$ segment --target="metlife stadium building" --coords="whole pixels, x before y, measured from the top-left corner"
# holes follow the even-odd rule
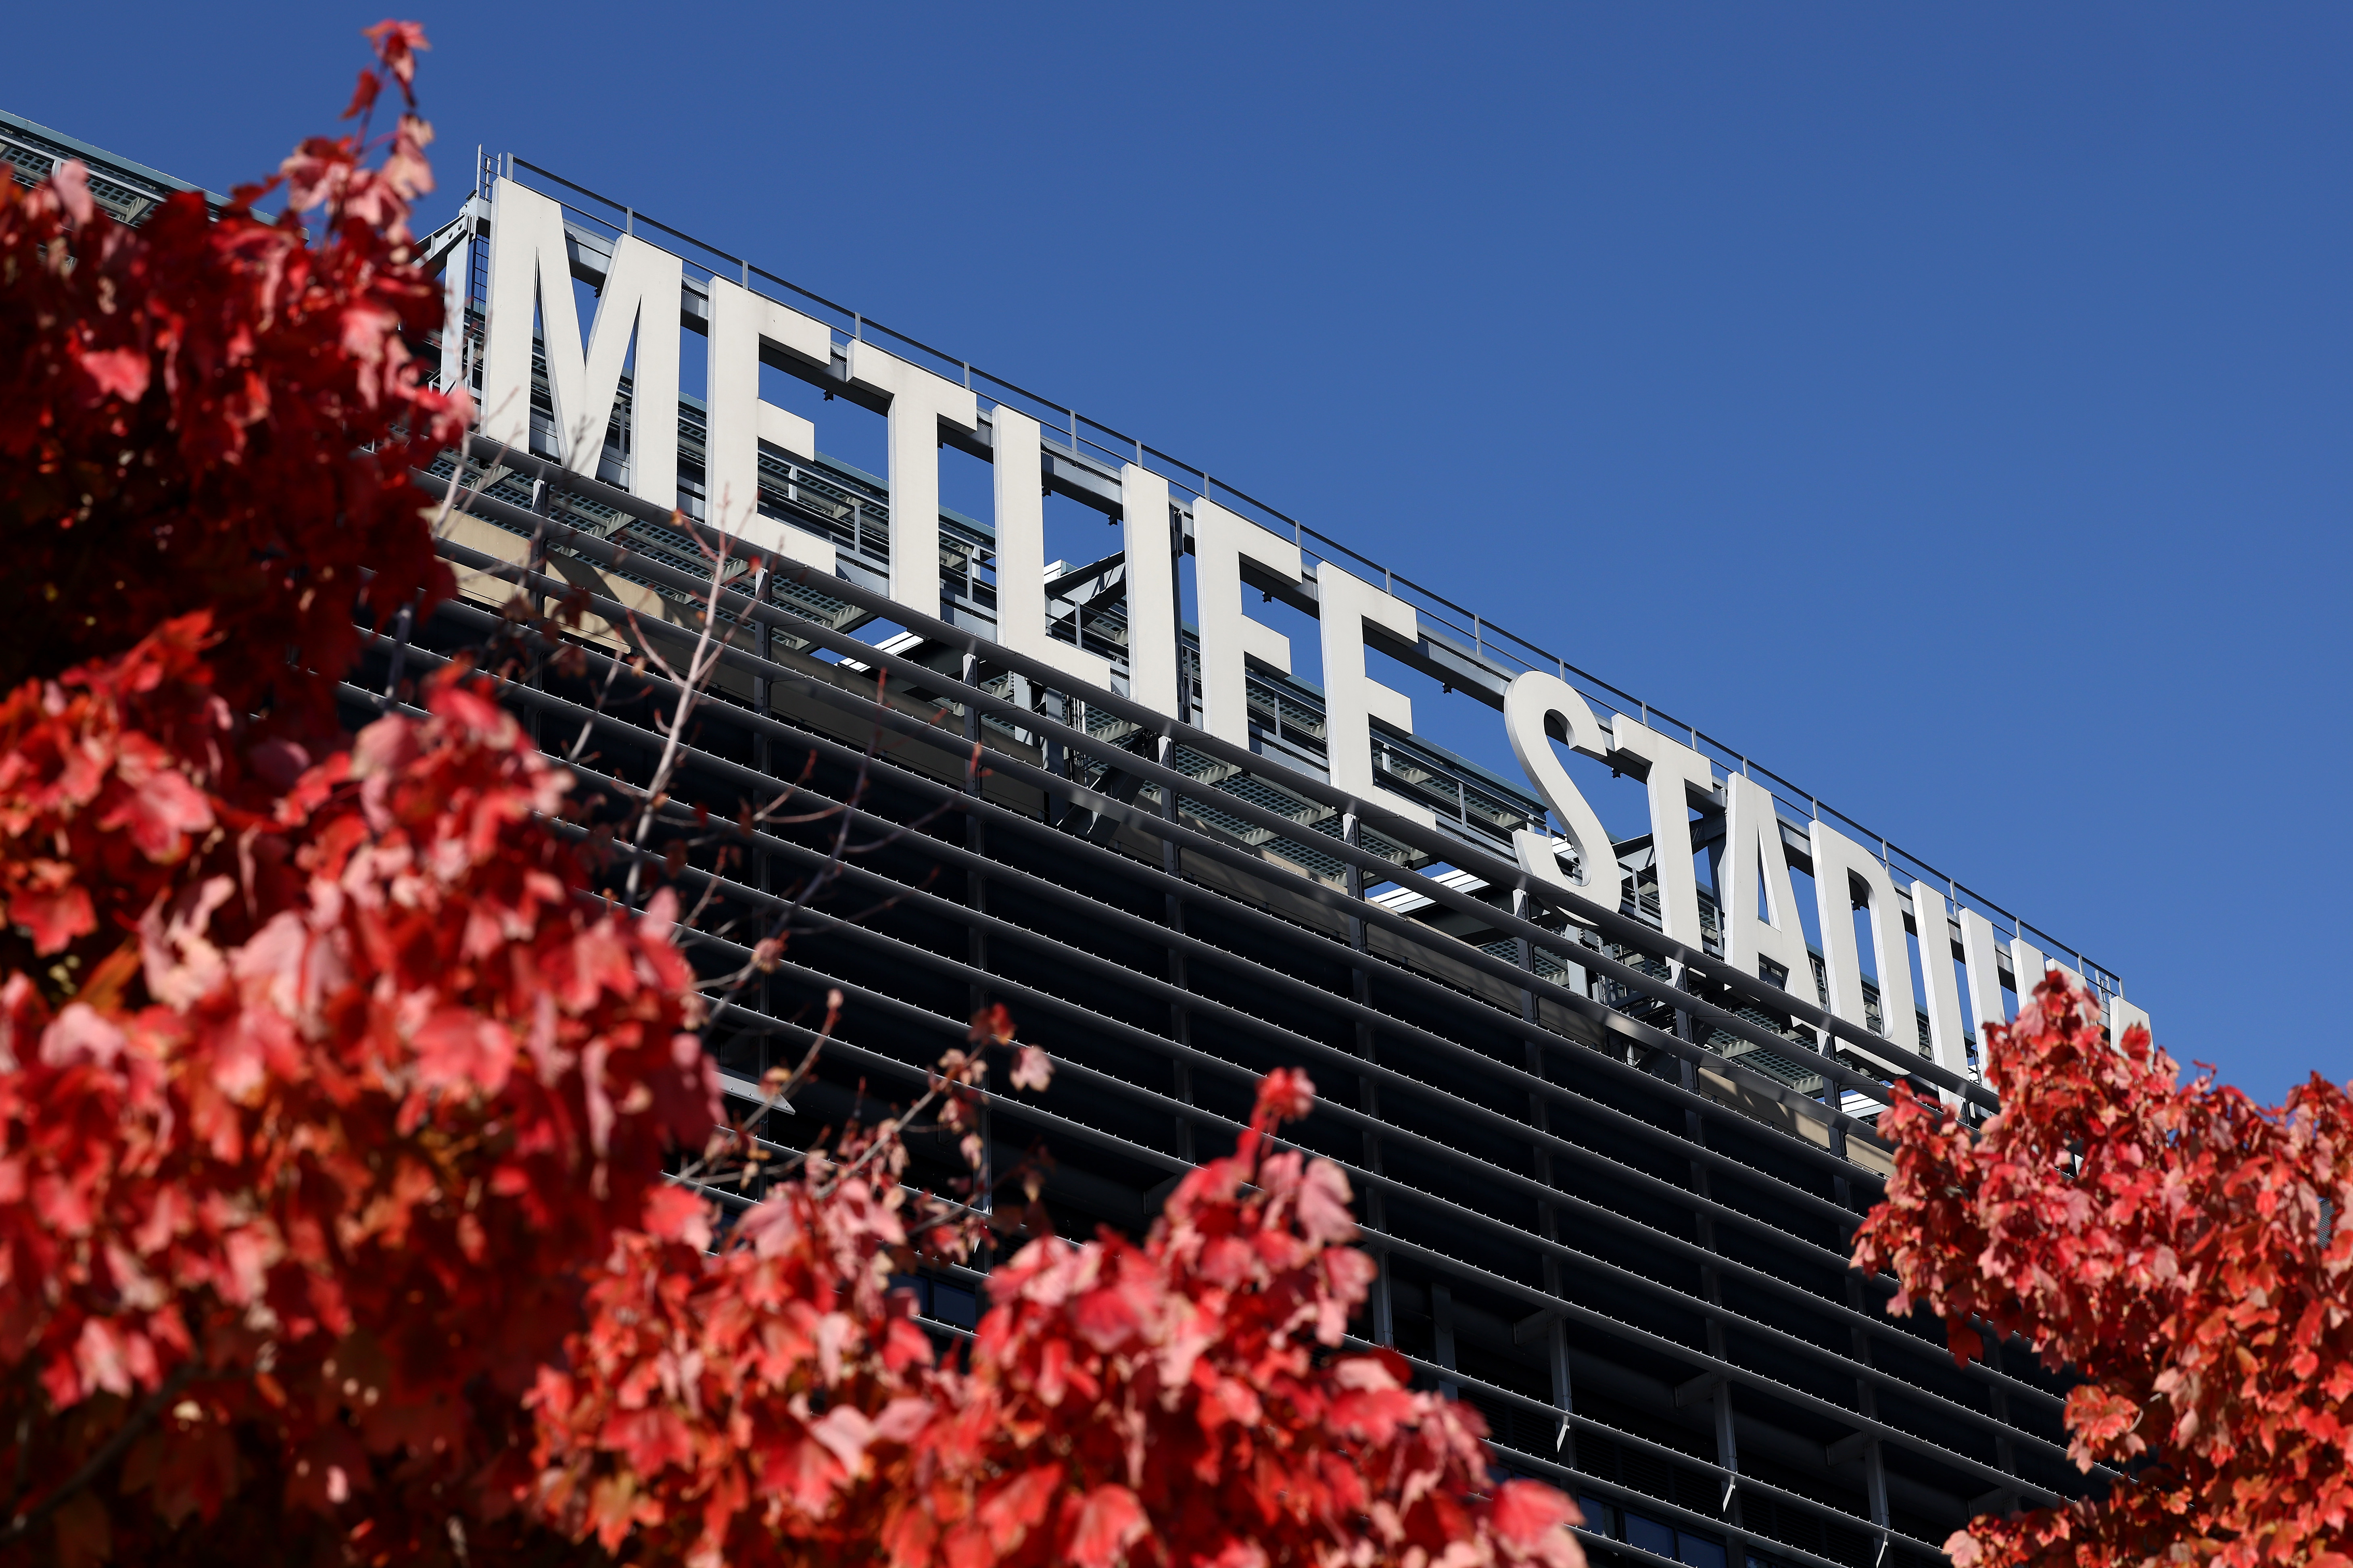
[[[740,969],[754,939],[850,845],[769,974],[706,1033],[733,1092],[805,1049],[829,988],[846,995],[840,1035],[776,1138],[908,1093],[979,1005],[999,1002],[1059,1062],[1052,1090],[989,1108],[993,1158],[1051,1150],[1044,1199],[1063,1234],[1143,1230],[1189,1163],[1228,1146],[1264,1070],[1303,1065],[1323,1093],[1297,1142],[1346,1168],[1381,1277],[1357,1331],[1483,1411],[1504,1465],[1575,1491],[1597,1563],[1926,1565],[1966,1518],[2103,1486],[2065,1460],[2059,1384],[2016,1347],[1957,1369],[1936,1322],[1886,1318],[1888,1284],[1846,1268],[1852,1234],[1889,1166],[1872,1123],[1899,1077],[1984,1115],[1997,1102],[1975,1079],[1975,1031],[2058,960],[2105,996],[2113,1027],[2139,1016],[2111,973],[1747,759],[1196,468],[512,157],[483,159],[465,210],[426,242],[464,328],[425,348],[484,408],[483,434],[420,480],[452,505],[439,531],[460,596],[384,627],[344,693],[357,725],[458,656],[508,674],[507,698],[546,748],[604,777],[649,778],[677,692],[636,665],[690,647],[712,570],[689,530],[738,540],[719,602],[731,648],[691,725],[658,847],[703,911],[694,952],[712,973]],[[0,153],[26,184],[79,156],[100,202],[133,223],[181,182],[2,114]],[[1416,732],[1418,700],[1494,708],[1510,743],[1486,767]],[[970,1331],[982,1276],[940,1268],[913,1282],[941,1335]],[[1084,516],[1122,531],[1100,559],[1046,562],[1048,526]],[[941,463],[987,464],[992,517],[942,507]],[[1651,832],[1611,840],[1584,796],[1618,788],[1649,805]],[[881,427],[882,477],[824,455]],[[680,332],[706,338],[702,394],[681,384]],[[775,821],[746,820],[796,785]]]

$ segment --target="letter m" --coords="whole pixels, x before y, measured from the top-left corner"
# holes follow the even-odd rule
[[[562,208],[555,201],[501,177],[493,191],[481,405],[484,435],[521,449],[535,449],[585,476],[619,479],[605,452],[632,336],[636,348],[625,449],[628,488],[634,495],[666,509],[677,506],[679,365],[683,281],[680,259],[631,236],[621,237],[606,258],[597,237],[568,235]],[[572,285],[575,276],[596,288],[597,302],[585,353]],[[536,419],[532,398],[534,340],[544,361],[549,410]]]

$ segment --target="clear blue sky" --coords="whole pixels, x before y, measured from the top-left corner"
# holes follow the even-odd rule
[[[2120,972],[2171,1048],[2269,1100],[2309,1069],[2353,1075],[2348,1023],[2348,652],[2353,10],[2302,5],[1386,7],[506,5],[428,5],[425,95],[454,182],[479,142],[538,162],[1212,471],[1736,745]],[[0,106],[216,188],[262,171],[339,110],[375,11],[317,4],[217,11],[88,4],[18,14],[0,64]]]

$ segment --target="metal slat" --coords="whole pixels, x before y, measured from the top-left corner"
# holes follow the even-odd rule
[[[962,687],[930,667],[889,655],[846,634],[729,592],[721,599],[736,616],[776,626],[799,638],[844,651],[918,688],[958,685],[962,701],[1005,717],[1164,788],[1199,790],[1188,778],[977,689]],[[1680,945],[1616,912],[1538,882],[1514,867],[1480,857],[1461,840],[1441,840],[1447,858],[1500,885],[1569,905],[1576,919],[1601,929],[1625,944],[1662,950],[1711,981],[1763,997],[1775,1010],[1797,1013],[1876,1057],[1891,1054],[1892,1044]],[[1796,1051],[1826,1080],[1884,1103],[1886,1084],[1829,1056],[1817,1055],[1644,971],[1594,954],[1587,966],[1703,1022],[1784,1054]],[[1557,945],[1561,935],[1337,840],[1330,852],[1425,897],[1541,945]],[[1618,1029],[1629,1021],[1580,994],[1529,975],[1468,947],[1460,960],[1518,984]],[[1115,803],[1088,803],[1098,812],[1159,837],[1188,840],[1187,847],[1219,858],[1225,849],[1154,815]],[[602,539],[565,541],[585,558],[612,566],[626,563],[683,592],[694,586],[687,576],[643,561]],[[1923,1058],[1901,1069],[1993,1110],[1999,1103],[1989,1091]],[[441,552],[486,574],[522,584],[530,574],[509,563],[443,541]],[[1000,756],[997,771],[1052,793],[1077,795],[1078,788],[1018,759]],[[1853,1135],[1863,1131],[1855,1119],[1804,1098],[1782,1096],[1783,1104]],[[945,644],[972,644],[972,636],[895,606],[891,616]],[[1081,693],[1091,708],[1130,709],[1152,718],[1147,730],[1166,735],[1186,728],[1108,693]],[[798,672],[733,651],[724,661],[791,686],[807,682]],[[1233,813],[1278,835],[1297,829],[1292,819],[1236,799]],[[1188,729],[1184,744],[1248,767],[1261,760]],[[1394,929],[1418,926],[1375,905],[1348,900],[1354,914]],[[1397,818],[1387,830],[1409,843],[1440,839]],[[1348,796],[1295,776],[1289,787],[1346,804]],[[1345,896],[1315,883],[1305,896],[1336,905]],[[892,713],[877,715],[877,722],[912,734],[911,721]],[[813,685],[809,694],[840,706],[848,694]],[[1692,1057],[1698,1047],[1662,1036],[1660,1047]],[[1788,1086],[1759,1077],[1757,1086],[1770,1098]],[[543,578],[533,585],[561,593],[571,585]],[[1065,677],[1032,677],[1053,688],[1072,685]],[[865,591],[839,584],[853,601]]]
[[[822,677],[738,649],[723,662],[797,703],[792,721],[713,696],[702,717],[712,734],[755,736],[766,757],[779,742],[837,772],[858,764],[860,749],[829,734],[873,731],[925,750],[872,764],[875,784],[902,816],[950,805],[987,833],[988,855],[927,834],[909,836],[889,868],[853,868],[842,889],[862,900],[895,899],[921,943],[820,912],[816,918],[860,954],[838,974],[802,947],[776,973],[788,989],[848,984],[865,1041],[923,1052],[962,1039],[962,1019],[890,993],[903,974],[911,995],[930,999],[983,992],[1004,998],[1021,1016],[1068,1028],[1083,1059],[1066,1058],[1059,1083],[1086,1110],[1078,1118],[1013,1100],[991,1100],[991,1113],[1069,1149],[1076,1175],[1132,1190],[1140,1172],[1186,1170],[1186,1160],[1127,1135],[1137,1128],[1190,1126],[1215,1137],[1236,1124],[1188,1099],[1134,1080],[1176,1063],[1226,1096],[1247,1088],[1257,1069],[1192,1043],[1181,1026],[1166,1035],[1125,1020],[1155,1014],[1188,1018],[1246,1058],[1260,1050],[1377,1084],[1383,1115],[1328,1097],[1312,1126],[1345,1142],[1376,1132],[1398,1170],[1374,1169],[1369,1160],[1340,1162],[1368,1202],[1386,1201],[1391,1220],[1364,1238],[1412,1282],[1420,1272],[1467,1291],[1466,1303],[1507,1302],[1579,1325],[1579,1353],[1598,1357],[1597,1378],[1609,1365],[1686,1367],[1754,1391],[1767,1405],[1743,1404],[1742,1420],[1756,1422],[1760,1465],[1782,1445],[1794,1454],[1831,1429],[1866,1435],[1931,1467],[1907,1483],[1933,1518],[1943,1512],[1926,1501],[1942,1492],[1957,1510],[1985,1483],[2037,1496],[2051,1495],[2038,1483],[1957,1451],[1939,1436],[1970,1446],[2006,1440],[2031,1459],[2031,1474],[2058,1476],[2063,1447],[1967,1404],[1999,1390],[2054,1425],[2060,1400],[2047,1388],[1977,1367],[1945,1373],[1934,1341],[1827,1292],[1846,1261],[1840,1252],[1776,1221],[1779,1216],[1850,1228],[1858,1217],[1851,1208],[1794,1183],[1831,1178],[1872,1186],[1871,1173],[1735,1105],[1720,1103],[1518,1014],[1502,1002],[1410,968],[1415,953],[1449,963],[1470,983],[1552,1001],[1609,1041],[1694,1062],[1733,1081],[1763,1103],[1799,1112],[1835,1131],[1856,1125],[1833,1109],[1806,1100],[1775,1079],[1646,1024],[1563,983],[1517,967],[1518,942],[1556,951],[1637,1006],[1674,1008],[1760,1057],[1769,1050],[1799,1068],[1821,1062],[1825,1085],[1884,1097],[1880,1080],[1787,1040],[1757,1010],[1806,1019],[1800,1002],[1755,982],[1723,1007],[1678,990],[1651,970],[1661,955],[1701,966],[1655,931],[1599,905],[1567,909],[1575,922],[1592,927],[1624,960],[1581,945],[1575,924],[1566,935],[1522,920],[1452,884],[1398,867],[1327,830],[1332,817],[1303,823],[1300,816],[1334,808],[1336,791],[1131,705],[1114,693],[1071,692],[1088,705],[1084,730],[1024,709],[1000,678],[988,677],[1002,696],[921,663],[887,654],[794,610],[732,593],[723,596],[727,615],[841,655],[964,711],[985,749],[981,763],[1008,786],[1088,809],[1213,873],[1243,879],[1231,891],[1170,874],[1186,861],[1136,858],[1139,839],[1092,844],[925,772],[935,750],[946,768],[967,743],[955,731],[878,703]],[[1001,726],[1128,774],[1151,789],[1193,800],[1207,796],[1250,837],[1314,835],[1339,864],[1430,900],[1429,914],[1468,913],[1506,938],[1493,953],[1458,941],[1410,915],[1351,898],[1321,880],[1274,867],[1233,839],[1168,819],[1145,797],[1132,805],[997,747]],[[778,789],[781,778],[695,746],[670,787],[680,803],[702,798],[730,841],[741,837],[718,804],[736,793]],[[708,581],[628,547],[629,521],[616,540],[550,534],[601,571],[625,571],[667,595],[702,595]],[[601,745],[621,739],[633,750],[660,743],[644,719],[594,712],[555,692],[511,687],[506,699],[557,725],[591,723]],[[1493,896],[1524,881],[1516,868],[1455,840],[1376,815],[1371,818],[1417,853],[1440,852]],[[1799,1515],[1789,1527],[1809,1532],[1808,1520],[1919,1550],[1915,1539],[1881,1529],[1841,1504],[1807,1500],[1744,1477],[1736,1484]],[[1536,1042],[1571,1080],[1566,1084],[1498,1059],[1482,1047],[1379,1009],[1375,995],[1442,1028],[1462,1027],[1467,1038]],[[892,606],[890,618],[953,648],[972,647],[993,668],[1009,668],[1056,691],[1070,687],[1068,678],[1029,670],[965,632]],[[1792,1384],[1685,1342],[1684,1321],[1718,1323],[1800,1381]],[[1515,1277],[1546,1257],[1629,1310],[1632,1321],[1553,1295]],[[1760,1531],[1681,1510],[1673,1521],[1791,1563],[1833,1561]],[[566,591],[568,583],[447,542],[442,552],[462,564],[541,594]],[[733,1004],[714,1015],[714,1049],[754,1033],[806,1033],[805,1028]],[[1018,901],[984,909],[918,885],[924,863],[959,872],[942,886],[985,881]],[[743,846],[796,875],[821,863],[824,855],[790,837],[754,833]],[[872,1071],[911,1084],[921,1079],[923,1064],[843,1041],[842,1070]],[[429,625],[443,647],[486,632],[500,617],[470,605],[448,605]],[[1708,1268],[1771,1321],[1759,1321],[1674,1282],[1676,1274]],[[1776,1168],[1768,1171],[1649,1118],[1679,1123],[1681,1112],[1696,1112],[1709,1129],[1738,1131],[1738,1147]],[[1419,1360],[1417,1369],[1556,1418],[1560,1413],[1542,1399]],[[743,909],[781,907],[779,897],[692,866],[681,874],[691,887],[716,880],[722,898]],[[1592,1147],[1543,1131],[1486,1102],[1486,1097],[1552,1105],[1555,1123],[1600,1141]],[[1664,1519],[1674,1505],[1601,1478],[1548,1467],[1556,1475]],[[1871,1387],[1903,1407],[1892,1419],[1871,1421],[1839,1398],[1808,1392],[1813,1387]],[[1572,1163],[1579,1189],[1565,1192],[1515,1168],[1523,1154],[1539,1149]],[[1734,1258],[1693,1242],[1674,1215],[1735,1227],[1746,1240]],[[1567,1241],[1549,1241],[1504,1215],[1535,1204],[1548,1205],[1572,1226]],[[1650,1171],[1641,1163],[1663,1157],[1716,1173],[1716,1200]],[[1904,1352],[1881,1368],[1816,1342],[1851,1332]],[[1324,1020],[1380,1043],[1377,1061],[1299,1031]],[[1317,922],[1355,919],[1399,951],[1354,949]],[[1092,731],[1101,723],[1124,741],[1139,729],[1182,747],[1163,763]],[[1037,980],[1015,980],[981,955],[1021,952],[1051,962]],[[1335,995],[1320,981],[1328,963],[1370,975],[1377,992]],[[1181,910],[1217,911],[1220,938],[1246,948],[1239,952],[1182,929]],[[874,595],[853,584],[827,581],[820,591],[852,613],[873,612]],[[749,952],[742,944],[697,934],[721,973]],[[1860,1048],[1888,1057],[1896,1047],[1871,1035],[1857,1040],[1831,1028],[1830,1049]],[[862,806],[851,819],[861,830],[888,835],[902,827],[891,816]],[[1121,955],[1123,942],[1169,953],[1169,974]],[[649,676],[631,682],[659,708],[676,697],[672,684]],[[1640,1447],[1648,1439],[1575,1417],[1577,1429]],[[610,654],[586,648],[591,682],[618,667]],[[1607,1237],[1615,1262],[1578,1250],[1584,1237]],[[1263,996],[1280,1018],[1218,998]],[[961,956],[965,939],[934,932],[974,932],[972,962],[936,949],[944,942]],[[609,499],[567,474],[552,477],[567,490]],[[440,663],[444,655],[421,647],[410,651],[418,669]],[[1546,1472],[1544,1457],[1504,1452],[1504,1458]],[[841,803],[815,790],[803,793],[809,810]],[[692,638],[695,628],[664,626],[656,639]],[[1687,1457],[1675,1462],[1720,1479],[1724,1471]],[[1632,1558],[1626,1544],[1592,1536],[1595,1547]],[[1130,910],[1167,905],[1168,924]],[[1214,996],[1186,984],[1215,972]],[[1052,928],[1067,921],[1082,945],[1071,946]],[[1245,902],[1251,886],[1264,889],[1270,908]],[[498,522],[502,502],[470,508]],[[1521,1367],[1531,1351],[1509,1353],[1498,1366]],[[1283,899],[1297,900],[1298,920],[1282,914]],[[592,614],[620,607],[592,595]],[[1446,1244],[1436,1247],[1412,1238],[1425,1233]],[[1113,1175],[1085,1175],[1093,1161]],[[354,702],[381,703],[350,688]]]
[[[1722,1309],[1711,1309],[1704,1303],[1647,1277],[1629,1272],[1625,1277],[1629,1282],[1638,1288],[1663,1291],[1679,1297],[1680,1304],[1688,1310],[1712,1313],[1742,1326],[1746,1331],[1786,1341],[1784,1347],[1806,1355],[1809,1360],[1827,1362],[1833,1368],[1852,1375],[1862,1376],[1907,1397],[1924,1398],[1944,1405],[1944,1398],[1893,1375],[1868,1369],[1795,1338],[1763,1327]],[[1005,981],[940,958],[918,949],[908,949],[878,933],[864,931],[862,928],[847,927],[847,934],[876,943],[888,943],[898,950],[905,961],[944,968],[962,980],[982,980],[1006,990],[1028,991],[1027,987],[1013,988]],[[1375,1016],[1375,1024],[1384,1033],[1406,1037],[1411,1043],[1444,1047],[1474,1058],[1482,1068],[1498,1068],[1501,1065],[1445,1039],[1430,1036],[1415,1042],[1411,1037],[1420,1033],[1383,1016]],[[549,696],[519,689],[512,695],[535,706],[541,703],[570,708],[567,718],[581,717],[625,730],[637,730],[637,727],[609,715],[593,715]],[[1395,1191],[1401,1196],[1409,1196],[1422,1203],[1451,1206],[1448,1201],[1368,1172],[1356,1171],[1360,1185],[1381,1185]],[[1171,1043],[1159,1037],[1144,1034],[1142,1031],[1129,1031],[1126,1026],[1115,1024],[1108,1020],[1092,1019],[1094,1028],[1130,1035],[1129,1043],[1155,1052],[1166,1052],[1171,1049]],[[1499,1131],[1507,1130],[1515,1138],[1553,1142],[1535,1133],[1534,1130],[1502,1117],[1482,1108],[1458,1102],[1458,1107],[1493,1123],[1500,1123]],[[1287,1040],[1294,1048],[1330,1060],[1345,1061],[1352,1068],[1361,1071],[1367,1066],[1347,1058],[1344,1052],[1314,1041],[1288,1036]],[[1494,1234],[1504,1234],[1525,1246],[1535,1240],[1502,1223],[1472,1211],[1464,1211],[1460,1217],[1476,1227]],[[1067,1012],[1075,1017],[1092,1018],[1083,1005],[1045,994],[1032,992],[1025,999],[1030,1004]],[[1836,1310],[1834,1304],[1786,1281],[1773,1281],[1801,1300],[1812,1310],[1822,1310],[1834,1319],[1851,1315],[1842,1310]],[[1461,1154],[1461,1152],[1390,1126],[1384,1135],[1399,1142],[1412,1141],[1474,1163],[1484,1163],[1475,1161],[1475,1157]],[[1443,1094],[1430,1086],[1395,1072],[1384,1072],[1382,1076],[1398,1089],[1427,1096]],[[1561,1256],[1587,1268],[1613,1274],[1620,1272],[1615,1266],[1588,1258],[1566,1247],[1556,1248]],[[1102,972],[1118,973],[1131,984],[1149,988],[1162,987],[1165,984],[1146,975],[1118,971],[1104,961],[1093,961]],[[1982,1425],[1987,1430],[2000,1428],[2000,1424],[1983,1415],[1954,1406],[1948,1414],[1961,1418],[1968,1425]],[[749,774],[750,772],[736,764],[697,753],[695,761],[706,769]],[[1517,1173],[1485,1165],[1486,1173],[1509,1184],[1533,1189],[1536,1184]],[[1256,1076],[1201,1053],[1194,1053],[1201,1065],[1225,1068],[1246,1078]],[[1900,1331],[1892,1331],[1892,1325],[1861,1319],[1872,1330],[1901,1342],[1907,1339]],[[995,922],[1002,928],[1004,935],[1029,937],[1038,941],[1051,941],[1036,933],[1029,933],[1020,928]],[[1188,997],[1188,1005],[1204,1011],[1219,1010],[1219,1005],[1199,997]],[[1696,1196],[1680,1188],[1669,1189],[1677,1200],[1686,1206],[1694,1206]],[[1795,1239],[1761,1225],[1757,1227],[1786,1247]],[[2024,1434],[2020,1434],[2031,1447],[2048,1447],[2053,1454],[2064,1454],[2056,1445],[2050,1445]],[[1547,1194],[1555,1201],[1587,1206],[1584,1201],[1565,1194]],[[1344,1106],[1331,1109],[1347,1120],[1370,1121],[1372,1119],[1360,1117],[1360,1114],[1348,1111]],[[2049,1401],[2051,1396],[2032,1389],[2028,1385],[2015,1385],[2017,1392]],[[747,899],[775,900],[775,896],[754,893],[751,889],[737,889]],[[1557,1144],[1562,1152],[1588,1153],[1580,1147],[1562,1141]],[[933,1018],[944,1030],[955,1030],[959,1026],[953,1019]],[[1727,1215],[1748,1223],[1755,1224],[1752,1216],[1741,1215],[1736,1209],[1723,1211]],[[788,849],[800,850],[779,840],[768,847],[777,854]],[[1738,1166],[1737,1173],[1746,1179],[1754,1180],[1758,1175],[1747,1167]],[[1673,1136],[1648,1127],[1644,1122],[1642,1126],[1662,1140],[1671,1140]],[[1701,1250],[1684,1244],[1672,1249],[1691,1252],[1695,1258]],[[1245,1015],[1237,1015],[1235,1020],[1246,1025],[1258,1023]],[[1338,1001],[1324,994],[1316,994],[1319,1001],[1327,1005]],[[1617,1173],[1621,1178],[1641,1174],[1625,1168]],[[1576,1042],[1560,1040],[1557,1037],[1548,1037],[1557,1046],[1574,1045]],[[1265,1030],[1279,1037],[1282,1034],[1271,1026],[1259,1026]],[[955,907],[967,917],[987,920],[987,917],[974,916],[974,912]],[[1638,1231],[1642,1230],[1638,1222],[1624,1221],[1625,1225]],[[1154,928],[1155,938],[1164,938],[1170,933]],[[1160,1098],[1147,1090],[1134,1090],[1157,1100]],[[675,688],[668,688],[667,683],[649,682],[670,689],[674,695]],[[878,874],[866,874],[877,880],[888,880]],[[1828,1259],[1833,1265],[1843,1260],[1833,1256]],[[1733,1266],[1738,1272],[1748,1273],[1743,1266]],[[1546,1085],[1558,1094],[1560,1086]],[[1083,960],[1091,959],[1091,955],[1071,955]],[[1936,1457],[1942,1458],[1943,1449],[1935,1450]],[[1909,1348],[1918,1349],[1918,1342],[1913,1341]],[[1771,1279],[1769,1275],[1759,1275],[1760,1279]],[[1188,1108],[1187,1114],[1202,1114]],[[1597,1213],[1607,1215],[1608,1211],[1596,1208]],[[1731,1260],[1718,1260],[1720,1267]],[[1656,1079],[1645,1081],[1655,1086]],[[1673,1238],[1659,1237],[1672,1243]],[[919,1068],[908,1068],[910,1071],[920,1071]],[[1008,1110],[1020,1109],[1008,1105]],[[930,846],[937,849],[949,847]],[[1705,1205],[1715,1210],[1718,1205]],[[1609,1216],[1620,1220],[1623,1216]],[[797,731],[787,732],[797,735]]]

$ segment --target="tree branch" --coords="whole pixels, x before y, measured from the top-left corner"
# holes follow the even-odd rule
[[[6,1526],[0,1528],[0,1546],[20,1540],[56,1510],[87,1487],[144,1432],[200,1369],[193,1360],[179,1366],[84,1463],[39,1502],[15,1514]]]

